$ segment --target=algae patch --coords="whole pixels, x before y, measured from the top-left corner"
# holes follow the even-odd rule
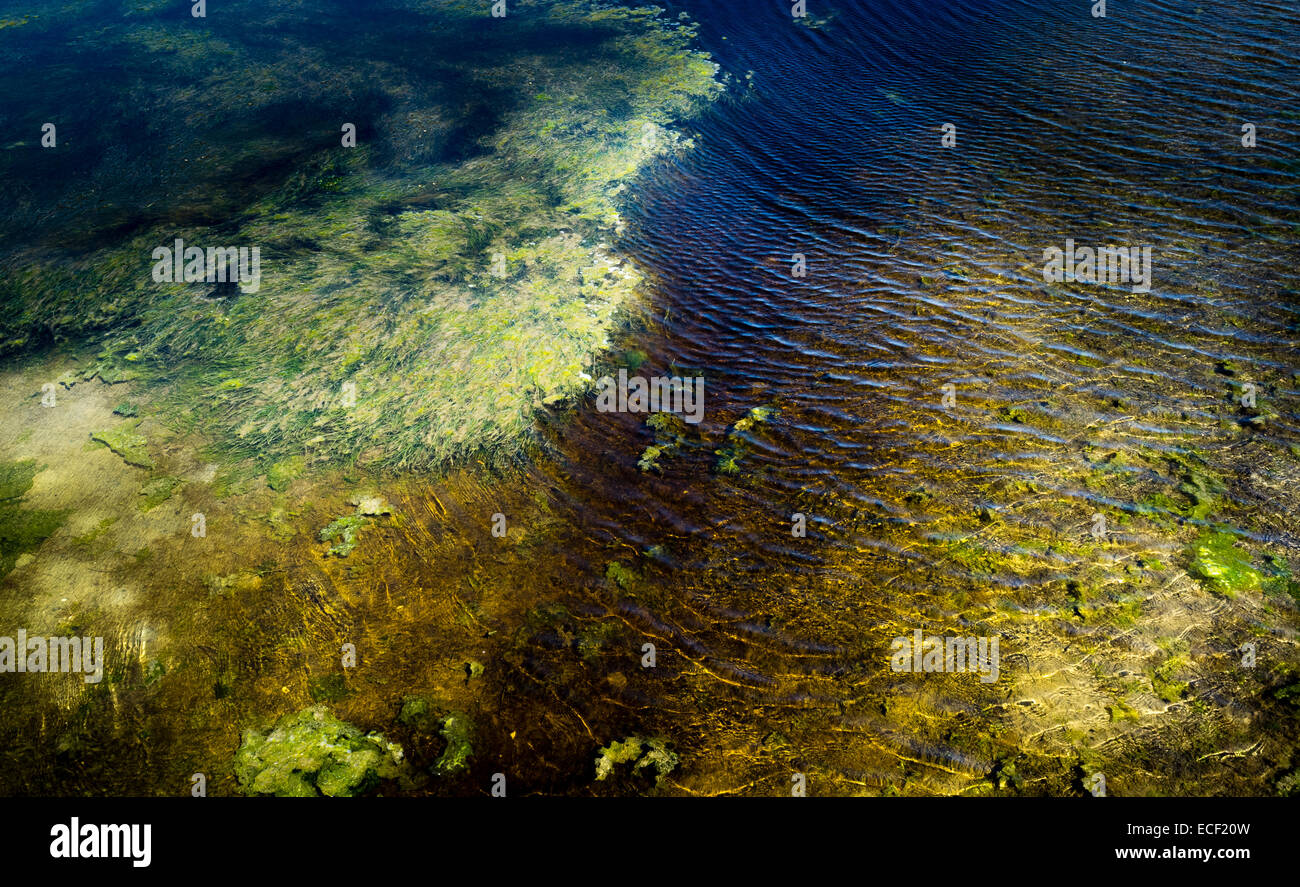
[[[774,407],[754,407],[733,425],[727,436],[728,445],[714,452],[718,458],[715,464],[715,470],[720,474],[735,475],[740,473],[740,462],[749,450],[749,445],[746,436],[759,430],[761,426],[770,424],[780,412]]]
[[[355,549],[358,543],[358,535],[365,522],[361,515],[354,514],[338,518],[320,531],[319,538],[321,542],[335,542],[326,552],[327,556],[346,557]]]
[[[148,451],[148,441],[136,429],[138,422],[127,422],[113,428],[91,433],[91,439],[106,446],[130,465],[150,470],[154,469],[154,463]]]
[[[1226,597],[1235,597],[1237,592],[1258,589],[1262,582],[1262,575],[1252,566],[1250,556],[1235,546],[1236,537],[1229,533],[1218,532],[1204,534],[1191,543],[1188,549],[1191,560],[1187,571],[1200,579],[1211,590]]]
[[[327,796],[344,797],[362,794],[376,788],[382,780],[399,778],[404,772],[403,749],[377,733],[367,733],[338,719],[321,705],[281,718],[270,731],[246,730],[235,758],[235,772],[241,787],[247,794],[299,797]]]
[[[168,476],[163,476],[150,481],[141,488],[140,493],[142,500],[140,504],[141,511],[149,511],[171,498],[177,488],[181,486],[182,482],[179,478]]]
[[[655,738],[645,739],[634,736],[621,741],[615,741],[600,749],[596,759],[596,781],[604,781],[614,774],[620,765],[632,764],[631,773],[635,776],[652,776],[657,787],[679,765],[679,758],[662,739]]]
[[[267,481],[270,488],[278,492],[285,490],[293,480],[302,475],[306,469],[306,461],[304,457],[298,455],[294,455],[273,463],[267,470]]]
[[[33,459],[14,462],[0,462],[0,579],[13,570],[20,555],[37,549],[63,522],[66,516],[64,511],[25,509],[21,507],[23,498],[32,485],[39,469]]]
[[[472,755],[473,724],[467,716],[460,712],[453,712],[443,719],[440,733],[448,745],[435,766],[436,773],[447,776],[460,774],[468,770],[468,760]]]

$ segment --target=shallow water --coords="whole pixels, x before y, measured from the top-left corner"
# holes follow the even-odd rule
[[[702,684],[733,698],[710,730],[715,759],[745,760],[744,772],[706,781],[711,790],[778,790],[779,778],[752,741],[770,731],[794,738],[789,770],[818,769],[833,792],[864,785],[916,792],[984,791],[999,762],[1013,761],[1035,791],[1079,790],[1075,766],[1111,772],[1111,791],[1267,793],[1293,742],[1276,736],[1278,759],[1237,774],[1222,770],[1222,738],[1260,715],[1230,651],[1253,636],[1271,637],[1272,682],[1294,672],[1294,606],[1283,598],[1278,613],[1216,599],[1185,574],[1193,528],[1224,523],[1254,552],[1294,560],[1297,538],[1287,513],[1296,491],[1296,66],[1294,9],[1250,3],[1213,16],[1188,4],[1144,4],[1099,22],[1072,8],[982,4],[842,6],[824,29],[787,28],[781,13],[700,11],[707,45],[729,68],[754,70],[752,92],[705,121],[699,150],[640,189],[633,254],[657,273],[658,295],[637,343],[657,373],[674,366],[706,374],[709,421],[659,475],[638,473],[635,460],[651,434],[591,412],[563,433],[561,474],[593,538],[629,553],[662,544],[673,560],[656,579],[670,601],[648,607],[647,625],[674,625]],[[940,635],[1000,634],[1006,671],[997,686],[890,673],[887,642],[918,627]],[[1152,290],[1043,282],[1043,249],[1078,243],[1151,245]],[[756,406],[780,409],[778,422],[741,437],[738,476],[718,475],[728,427]],[[1195,490],[1198,460],[1225,485],[1212,504]],[[1175,694],[1159,669],[1172,660],[1191,689]],[[1241,146],[1242,121],[1273,135],[1250,150]],[[1245,382],[1270,393],[1252,411],[1240,405]],[[807,514],[808,538],[791,538],[791,514]],[[957,147],[941,147],[941,124],[957,124]],[[1189,742],[1211,757],[1185,770]],[[807,255],[807,278],[792,276],[792,254]],[[752,743],[733,758],[728,728]],[[1161,785],[1148,774],[1177,769],[1181,781]],[[1102,542],[1091,535],[1097,513],[1110,525]]]
[[[540,416],[538,452],[510,469],[374,479],[350,468],[317,475],[283,493],[256,487],[227,500],[187,485],[184,506],[228,517],[236,529],[202,553],[174,544],[128,563],[52,537],[40,554],[65,557],[73,573],[104,556],[114,579],[87,595],[89,616],[135,664],[99,696],[69,684],[52,702],[11,683],[7,792],[179,793],[195,768],[212,773],[213,792],[239,791],[228,767],[242,728],[324,700],[341,718],[398,738],[422,768],[442,752],[436,731],[398,720],[403,699],[419,693],[474,719],[476,755],[468,775],[402,786],[410,792],[477,794],[502,770],[519,793],[785,794],[800,773],[812,794],[1083,794],[1100,771],[1111,794],[1275,794],[1293,785],[1299,543],[1291,517],[1300,469],[1297,393],[1298,17],[1287,4],[1129,3],[1097,21],[1084,3],[823,3],[813,24],[791,21],[781,4],[670,3],[701,23],[700,43],[738,82],[694,124],[694,149],[645,173],[630,196],[621,250],[648,276],[644,302],[592,376],[626,365],[633,373],[705,377],[704,423],[654,430],[640,416],[600,413],[591,400]],[[1151,288],[1044,281],[1043,250],[1067,243],[1152,247]],[[891,641],[914,632],[1000,639],[1000,676],[891,671]],[[324,558],[314,535],[366,485],[381,488],[394,507],[347,559]],[[681,759],[668,778],[593,779],[597,749],[629,736],[660,737]],[[1197,565],[1197,541],[1227,537],[1251,564],[1242,583],[1218,588]],[[57,623],[56,588],[25,586],[21,568],[6,583],[6,612]],[[356,643],[363,664],[332,684],[342,643]],[[176,473],[202,471],[177,440]],[[1257,146],[1242,146],[1242,123],[1256,125]],[[661,447],[657,469],[641,467],[650,445]],[[490,532],[498,512],[512,529],[501,539]],[[956,146],[942,145],[944,123],[956,125]],[[119,465],[100,450],[107,484]],[[6,452],[26,458],[13,432]]]

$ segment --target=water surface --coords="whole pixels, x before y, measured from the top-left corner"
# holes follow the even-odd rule
[[[399,738],[421,766],[440,755],[442,739],[397,717],[405,699],[420,694],[473,717],[476,755],[468,775],[405,787],[412,792],[479,794],[500,769],[519,793],[787,794],[797,773],[814,794],[1081,794],[1101,771],[1111,794],[1272,794],[1293,790],[1298,542],[1293,519],[1300,441],[1297,423],[1298,17],[1289,4],[1132,3],[1093,20],[1087,3],[815,3],[811,20],[793,21],[782,4],[669,3],[701,24],[700,43],[734,78],[729,93],[693,123],[694,148],[647,171],[625,199],[626,234],[616,247],[647,275],[642,301],[591,376],[615,370],[706,378],[706,421],[693,427],[598,411],[591,399],[540,414],[538,452],[498,474],[479,469],[371,479],[345,467],[283,492],[258,488],[205,506],[238,522],[237,544],[202,552],[159,544],[159,559],[112,566],[139,597],[108,607],[111,582],[88,598],[140,666],[107,698],[45,706],[25,696],[9,791],[173,793],[196,768],[219,772],[213,792],[239,791],[227,768],[242,727],[323,700],[345,719]],[[908,674],[890,670],[891,640],[914,632],[1000,639],[999,680],[960,673]],[[1151,289],[1044,280],[1044,250],[1067,243],[1152,247]],[[348,559],[324,558],[316,534],[361,486],[379,484],[398,517],[376,528]],[[681,760],[667,777],[594,780],[597,749],[632,735],[665,742]],[[1241,553],[1240,582],[1215,585],[1202,546]],[[333,684],[340,644],[357,643],[364,665]],[[32,595],[17,572],[7,587],[12,609]],[[510,532],[492,536],[492,515],[505,514]],[[1242,123],[1256,127],[1256,147],[1242,146]],[[95,783],[74,775],[96,758]]]

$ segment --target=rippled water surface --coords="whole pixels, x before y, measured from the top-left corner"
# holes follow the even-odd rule
[[[1293,559],[1296,463],[1297,21],[1294,7],[1261,2],[1210,12],[1193,4],[1141,4],[1093,21],[1066,4],[843,4],[822,28],[787,28],[780,12],[701,10],[708,45],[733,69],[753,69],[751,92],[704,123],[701,149],[642,189],[633,251],[660,279],[646,335],[655,371],[701,372],[708,378],[709,422],[654,474],[636,471],[637,450],[653,433],[588,413],[560,447],[598,457],[562,460],[563,486],[594,540],[623,549],[625,562],[657,544],[672,556],[649,570],[666,602],[623,604],[624,612],[684,651],[692,692],[727,698],[725,707],[692,701],[700,718],[726,710],[735,739],[711,735],[720,759],[747,762],[723,790],[777,786],[775,760],[804,761],[842,791],[864,784],[920,791],[972,791],[1001,761],[1034,760],[1041,790],[1067,789],[1080,747],[1123,759],[1132,790],[1160,791],[1146,773],[1185,755],[1199,724],[1235,723],[1239,675],[1222,673],[1234,647],[1270,621],[1250,604],[1216,598],[1182,572],[1193,527],[1225,521],[1255,550]],[[994,689],[966,677],[897,675],[886,668],[890,639],[920,627],[938,635],[1001,634],[1005,673]],[[1077,243],[1152,246],[1152,290],[1043,282],[1043,249]],[[1265,785],[1193,766],[1185,786],[1267,792]],[[1187,695],[1164,700],[1153,670],[1185,654]],[[1206,515],[1185,491],[1202,467],[1225,485]],[[730,428],[756,406],[779,410],[779,420],[739,434]],[[1268,630],[1272,655],[1294,663],[1293,629]],[[1263,391],[1254,412],[1239,406],[1243,381]],[[1241,146],[1242,121],[1264,134],[1252,151]],[[792,514],[807,514],[808,538],[791,538]],[[956,124],[956,148],[941,147],[942,124]],[[1101,543],[1090,533],[1100,512],[1111,528]],[[807,277],[794,277],[793,254],[806,255]],[[738,474],[717,470],[734,451]]]
[[[474,718],[475,766],[463,781],[411,790],[476,794],[503,768],[523,793],[787,794],[797,772],[815,794],[1081,794],[1099,770],[1112,794],[1273,794],[1294,789],[1297,658],[1299,424],[1300,14],[1285,2],[1111,4],[1107,19],[1092,19],[1086,3],[900,2],[810,3],[812,19],[792,22],[783,3],[668,3],[700,23],[699,43],[734,77],[729,94],[691,125],[694,149],[646,172],[630,195],[621,251],[646,273],[645,298],[595,371],[705,377],[705,420],[695,427],[597,411],[592,399],[538,418],[542,447],[517,470],[391,477],[384,488],[401,520],[345,563],[321,558],[311,537],[356,483],[344,471],[326,477],[309,502],[261,502],[271,515],[242,544],[200,557],[177,550],[122,574],[151,598],[121,609],[118,644],[148,648],[142,630],[164,632],[171,678],[114,694],[106,723],[87,723],[66,700],[58,717],[24,700],[27,776],[6,775],[10,791],[82,792],[76,756],[104,748],[101,790],[169,793],[163,781],[229,760],[241,725],[327,698],[343,718],[397,736],[415,751],[439,741],[397,722],[403,698],[428,692]],[[929,635],[998,638],[1001,674],[989,683],[970,673],[907,674],[890,669],[891,641],[920,629]],[[1151,288],[1044,280],[1044,249],[1075,244],[1151,247]],[[681,760],[665,780],[593,781],[596,749],[631,735],[665,741]],[[338,695],[318,691],[341,643],[353,641],[368,658]],[[260,563],[257,584],[161,583],[159,575],[231,575]],[[1216,584],[1215,559],[1228,558],[1239,572]],[[505,540],[490,534],[493,513],[509,518]]]

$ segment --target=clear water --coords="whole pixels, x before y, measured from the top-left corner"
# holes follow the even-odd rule
[[[597,369],[706,377],[706,420],[675,435],[585,403],[538,417],[539,449],[514,467],[400,475],[376,481],[400,518],[375,530],[348,560],[323,558],[315,534],[368,479],[341,467],[283,495],[261,489],[210,507],[240,527],[219,550],[159,544],[154,559],[123,566],[86,598],[134,669],[93,695],[69,683],[60,698],[6,678],[6,792],[179,794],[200,769],[219,793],[239,791],[228,766],[242,729],[324,699],[341,718],[399,739],[422,767],[441,754],[442,739],[398,720],[403,699],[421,693],[474,719],[476,753],[468,775],[405,788],[416,793],[482,794],[498,770],[522,793],[786,794],[797,772],[815,794],[1081,794],[1098,771],[1112,794],[1275,794],[1294,784],[1298,541],[1292,516],[1300,468],[1297,276],[1300,17],[1289,3],[1131,3],[1094,20],[1085,2],[814,3],[815,22],[793,22],[782,4],[669,3],[701,23],[700,44],[736,78],[730,93],[694,123],[695,148],[646,172],[629,195],[621,249],[648,277],[644,300]],[[1044,250],[1066,244],[1151,246],[1151,289],[1044,280]],[[898,673],[889,666],[892,639],[925,634],[999,638],[1000,676]],[[594,780],[597,749],[629,736],[659,737],[681,760],[665,779]],[[65,229],[112,237],[114,219],[145,212],[124,181],[99,212],[59,218]],[[17,571],[4,586],[9,621],[50,613]],[[1208,577],[1203,547],[1237,550],[1245,563],[1225,586]],[[353,38],[353,18],[323,19],[300,40]],[[411,65],[414,46],[375,38],[364,50]],[[332,685],[341,644],[356,643],[363,664]],[[5,221],[6,238],[21,238],[34,220],[20,205]],[[265,163],[230,189],[250,188],[274,167]],[[105,604],[121,582],[136,590],[127,603]],[[29,187],[64,189],[74,169]],[[649,446],[665,448],[655,471],[641,467]],[[503,540],[490,533],[497,512],[512,528]],[[1255,125],[1256,146],[1242,146],[1242,123]],[[39,178],[13,161],[5,177]],[[656,667],[643,667],[644,643],[655,645]],[[93,88],[120,89],[111,72]]]

